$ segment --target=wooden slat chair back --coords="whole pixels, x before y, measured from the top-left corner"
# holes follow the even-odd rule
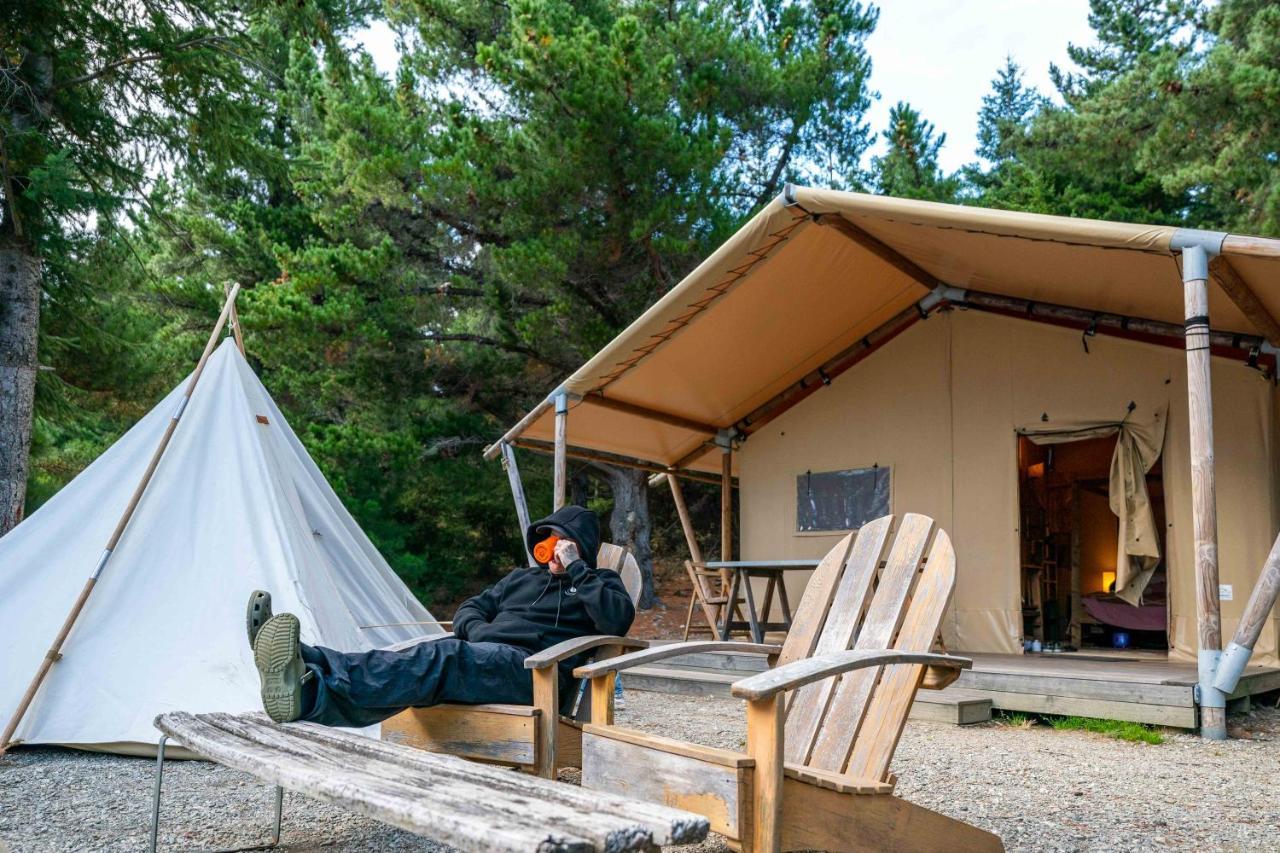
[[[718,623],[722,615],[722,609],[728,601],[727,596],[716,591],[716,586],[721,578],[720,572],[708,569],[687,559],[684,565],[691,584],[691,594],[684,627],[683,639],[687,641],[693,628],[693,619],[695,608],[702,610],[707,629],[713,638],[718,636]]]
[[[641,590],[642,578],[638,563],[633,555],[625,547],[610,543],[603,543],[600,547],[597,557],[597,567],[614,571],[620,575],[633,605],[638,602]]]
[[[948,535],[925,516],[907,514],[891,543],[890,536],[891,516],[867,523],[854,539],[851,535],[847,559],[826,561],[817,570],[831,572],[831,580],[815,578],[818,583],[813,600],[802,600],[801,610],[822,608],[830,586],[828,614],[812,637],[792,632],[779,657],[779,663],[847,649],[912,651],[927,652],[931,648],[954,587],[955,557]],[[889,765],[924,666],[897,667],[881,679],[883,668],[872,667],[805,685],[791,695],[786,720],[786,759],[789,764],[867,780],[887,781]]]
[[[597,636],[566,641],[527,658],[526,666],[533,671],[534,699],[532,706],[493,704],[467,705],[444,704],[427,708],[410,708],[381,723],[383,739],[435,752],[449,753],[470,759],[517,767],[551,779],[559,767],[578,767],[581,760],[581,725],[577,720],[559,716],[559,662],[593,650],[597,659],[605,658],[625,650],[645,647],[645,642],[619,637]],[[634,604],[640,593],[640,570],[634,557],[622,546],[603,542],[597,554],[597,567],[619,572]],[[583,703],[583,714],[590,714],[590,703]],[[429,641],[453,635],[447,634],[425,639]],[[606,699],[611,714],[612,693]]]
[[[618,727],[609,719],[594,717],[585,730],[583,785],[619,792],[650,795],[670,804],[704,803],[713,829],[740,843],[743,849],[919,849],[1002,850],[998,837],[891,796],[896,780],[889,767],[918,688],[945,688],[972,662],[931,652],[954,588],[956,557],[949,537],[929,517],[906,513],[895,531],[893,516],[876,519],[841,540],[820,562],[807,586],[782,647],[726,642],[691,642],[657,646],[577,670],[602,689],[619,671],[683,653],[738,650],[769,655],[774,668],[734,683],[732,693],[748,701],[748,747],[746,753],[712,749]],[[667,757],[648,761],[648,751]],[[619,762],[626,768],[614,772],[608,766]]]

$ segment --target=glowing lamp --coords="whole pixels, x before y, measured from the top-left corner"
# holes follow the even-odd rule
[[[1117,576],[1115,571],[1105,571],[1102,573],[1103,581],[1103,591],[1108,592],[1112,591],[1112,586],[1116,581]]]

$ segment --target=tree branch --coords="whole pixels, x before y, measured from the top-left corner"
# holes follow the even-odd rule
[[[167,53],[153,52],[124,57],[108,63],[98,70],[88,73],[54,85],[52,91],[58,91],[91,82],[119,68],[135,64],[157,61],[165,57]],[[228,41],[227,37],[219,36],[205,36],[174,45],[173,51],[181,51],[210,44],[215,44]]]
[[[452,296],[474,298],[484,298],[490,294],[482,288],[459,287],[448,283],[428,287],[423,292],[446,296]],[[544,297],[527,294],[517,294],[512,298],[521,305],[532,307],[545,307],[552,304],[551,300]]]
[[[556,370],[565,371],[566,367],[550,360],[528,346],[515,343],[510,343],[482,335],[467,333],[439,333],[429,330],[424,332],[424,336],[431,342],[468,342],[526,356]]]

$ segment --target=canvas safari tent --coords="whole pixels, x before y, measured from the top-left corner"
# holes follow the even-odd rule
[[[417,624],[432,619],[348,513],[234,343],[229,338],[210,356],[188,405],[182,406],[185,381],[53,498],[0,540],[0,720],[10,720],[90,572],[100,576],[53,666],[15,730],[12,743],[58,744],[120,752],[151,753],[160,734],[151,723],[157,714],[172,711],[260,711],[258,678],[245,635],[245,601],[254,588],[271,591],[275,610],[300,614],[304,641],[344,649],[371,649],[441,631],[438,626]],[[103,549],[170,422],[181,421],[107,564]]]
[[[1199,647],[1232,635],[1280,520],[1277,476],[1275,356],[1280,334],[1280,241],[1216,233],[1000,211],[788,186],[784,192],[486,451],[490,459],[514,446],[552,453],[561,427],[561,452],[695,478],[736,478],[740,499],[739,554],[747,560],[816,557],[857,521],[822,521],[804,499],[824,486],[820,475],[871,473],[873,507],[930,514],[951,533],[958,553],[958,585],[943,637],[951,650],[1020,653],[1027,630],[1023,492],[1051,446],[1066,460],[1077,438],[1109,440],[1098,500],[1120,506],[1110,549],[1117,597],[1127,607],[1150,599],[1153,566],[1165,574],[1168,650],[1173,659],[1195,660]],[[1280,623],[1272,616],[1257,638],[1253,662],[1275,664]],[[1211,577],[1213,495],[1216,490],[1218,596],[1197,598],[1197,577]]]

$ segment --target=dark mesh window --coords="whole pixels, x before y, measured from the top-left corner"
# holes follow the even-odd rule
[[[825,472],[807,472],[797,477],[797,530],[801,532],[837,530],[856,530],[869,521],[890,513],[890,468],[877,467]]]

